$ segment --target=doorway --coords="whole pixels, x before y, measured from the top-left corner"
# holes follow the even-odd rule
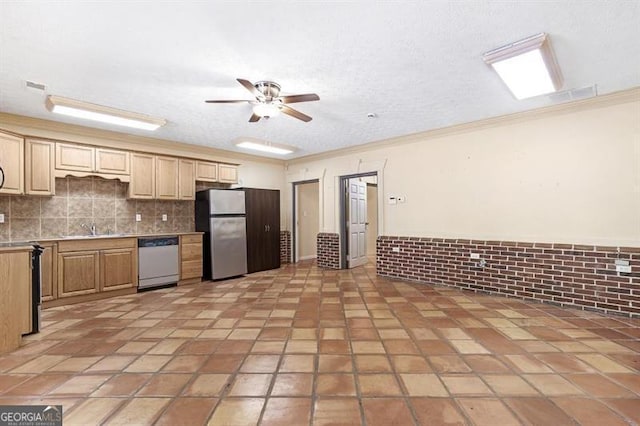
[[[292,237],[293,255],[292,263],[304,260],[315,259],[317,256],[317,236],[319,232],[319,218],[320,212],[319,193],[320,189],[319,180],[311,180],[313,181],[295,182],[293,190],[294,206],[293,218],[294,228]]]
[[[363,265],[371,260],[375,263],[375,246],[378,233],[378,189],[377,172],[364,173],[340,177],[340,236],[341,268],[345,269]]]

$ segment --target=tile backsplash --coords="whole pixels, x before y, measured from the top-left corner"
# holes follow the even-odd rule
[[[134,200],[125,199],[128,184],[115,180],[107,180],[97,177],[75,178],[56,178],[56,195],[52,197],[22,196],[0,196],[0,214],[5,214],[5,222],[0,224],[0,242],[33,240],[62,237],[70,235],[85,235],[89,232],[80,225],[95,223],[98,234],[116,233],[137,234],[183,232],[194,231],[194,201]],[[139,223],[135,221],[136,212],[143,217]],[[167,214],[167,221],[162,221],[163,214]]]

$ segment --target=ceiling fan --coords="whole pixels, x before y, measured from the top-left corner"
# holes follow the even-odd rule
[[[313,101],[317,101],[321,98],[315,93],[295,95],[280,96],[281,86],[275,82],[269,81],[260,81],[254,84],[247,80],[238,78],[237,81],[255,96],[257,100],[206,100],[205,103],[241,103],[246,102],[254,105],[253,109],[253,113],[248,122],[258,122],[262,117],[267,118],[275,116],[281,112],[305,122],[311,121],[312,117],[290,107],[286,104]]]

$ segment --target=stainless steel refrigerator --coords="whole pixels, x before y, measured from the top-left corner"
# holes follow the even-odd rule
[[[245,209],[245,195],[242,191],[218,189],[210,189],[196,192],[196,198],[195,219],[196,231],[204,232],[203,257],[203,275],[205,279],[215,280],[247,274],[246,224]]]

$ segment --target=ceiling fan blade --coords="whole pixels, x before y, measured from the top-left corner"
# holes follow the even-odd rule
[[[257,98],[263,98],[264,96],[262,93],[258,91],[250,81],[243,79],[238,78],[237,81],[242,85],[249,91]]]
[[[239,103],[248,102],[252,102],[254,101],[244,100],[207,100],[204,102],[209,103]]]
[[[250,116],[249,122],[256,122],[260,120],[261,118],[261,116],[259,116],[254,113],[251,117]]]
[[[284,104],[295,103],[301,102],[316,101],[320,100],[319,96],[318,95],[314,93],[309,93],[311,94],[292,95],[288,96],[283,96],[279,98]]]
[[[312,120],[312,117],[311,117],[285,105],[281,105],[281,112],[303,121],[308,122]]]

